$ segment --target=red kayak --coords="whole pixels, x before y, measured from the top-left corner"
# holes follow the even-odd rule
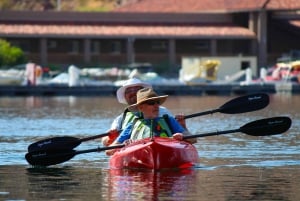
[[[197,163],[199,158],[198,153],[196,149],[193,145],[189,143],[184,141],[180,141],[169,138],[154,137],[156,138],[148,138],[137,141],[129,145],[122,148],[116,152],[111,156],[110,163],[110,168],[114,169],[133,168],[151,169],[155,170],[175,168],[188,168],[193,166]]]

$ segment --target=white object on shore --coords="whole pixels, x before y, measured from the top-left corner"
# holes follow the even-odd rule
[[[251,68],[247,68],[246,71],[246,82],[247,84],[251,83],[252,79],[252,72]]]
[[[76,66],[72,65],[68,68],[69,80],[68,84],[69,86],[70,87],[77,86],[79,85],[79,81],[80,71]]]
[[[260,70],[260,78],[261,80],[265,80],[266,76],[267,76],[267,72],[266,68],[262,67]]]

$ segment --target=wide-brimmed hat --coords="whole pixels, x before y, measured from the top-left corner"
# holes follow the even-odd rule
[[[118,89],[116,95],[117,93],[117,98],[119,102],[124,104],[128,104],[125,98],[125,92],[127,88],[138,86],[145,87],[151,87],[151,85],[141,81],[142,80],[140,80],[136,78],[132,78],[128,80],[123,83],[122,87],[121,87]]]
[[[130,108],[133,107],[135,107],[140,104],[147,101],[152,100],[159,100],[159,105],[163,104],[166,100],[168,96],[169,95],[158,96],[156,92],[151,88],[142,88],[144,89],[140,89],[137,93],[137,101],[136,103],[131,105]]]

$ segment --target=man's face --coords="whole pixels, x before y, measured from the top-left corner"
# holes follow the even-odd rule
[[[138,106],[139,111],[143,113],[145,119],[146,118],[153,119],[157,117],[158,117],[159,113],[159,107],[160,103],[159,100],[150,100],[145,102],[144,102],[139,105]]]
[[[129,106],[130,105],[135,104],[136,102],[137,96],[136,98],[137,91],[143,88],[144,87],[138,86],[132,86],[134,87],[130,87],[125,90],[125,98]]]

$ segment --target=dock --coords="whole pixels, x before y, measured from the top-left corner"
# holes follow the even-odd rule
[[[182,96],[191,95],[195,96],[208,95],[239,95],[253,93],[266,93],[270,94],[279,93],[283,93],[300,94],[300,84],[286,83],[284,84],[256,84],[250,85],[228,84],[214,84],[192,85],[152,85],[156,92],[160,94],[165,94],[177,96]],[[77,86],[73,87],[65,86],[0,86],[0,97],[7,96],[115,96],[118,86],[111,85],[103,86]]]

